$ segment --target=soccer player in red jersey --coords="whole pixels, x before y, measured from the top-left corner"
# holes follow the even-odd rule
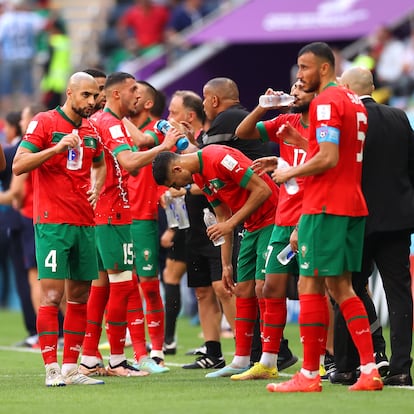
[[[132,220],[131,230],[134,246],[135,268],[146,303],[145,315],[149,337],[151,342],[151,349],[150,356],[160,367],[164,365],[164,354],[163,350],[164,338],[164,306],[160,291],[160,282],[158,277],[159,247],[158,222],[158,203],[161,192],[152,175],[151,165],[149,164],[141,168],[138,175],[129,179],[128,183]],[[164,141],[164,135],[154,129],[157,120],[150,114],[156,99],[157,91],[153,86],[144,81],[137,81],[139,98],[134,114],[128,119],[143,133],[138,151],[143,152],[160,144]],[[141,363],[137,361],[139,366],[145,366],[149,361],[145,358]]]
[[[299,321],[304,353],[303,368],[291,380],[280,384],[268,384],[267,389],[272,392],[314,392],[321,391],[319,368],[320,343],[325,341],[328,321],[327,304],[324,295],[326,285],[332,297],[339,305],[360,356],[361,366],[361,377],[349,390],[381,390],[383,385],[374,360],[372,339],[366,310],[352,288],[351,271],[360,271],[364,233],[365,217],[368,212],[361,188],[362,154],[367,125],[367,113],[363,104],[356,94],[336,84],[334,54],[326,43],[316,42],[305,46],[299,51],[297,79],[303,84],[304,91],[318,94],[311,103],[309,114],[308,159],[304,164],[287,169],[276,169],[272,176],[276,182],[283,183],[294,177],[305,177],[302,210],[298,231],[298,252],[300,268],[299,288],[300,308]]]
[[[53,110],[37,114],[30,123],[14,159],[13,170],[16,175],[32,171],[34,192],[33,196],[34,204],[33,219],[35,226],[36,254],[40,283],[42,287],[41,305],[37,317],[37,326],[40,347],[46,370],[46,378],[45,382],[47,386],[63,386],[69,384],[103,384],[103,381],[89,378],[78,372],[77,361],[83,340],[86,322],[86,307],[91,281],[99,276],[96,255],[95,227],[93,208],[104,180],[106,170],[101,143],[86,119],[92,112],[98,92],[97,82],[89,75],[79,71],[70,77],[66,93],[67,98],[64,105]],[[64,324],[64,345],[62,370],[57,361],[58,321],[58,310],[64,294],[67,302]],[[75,148],[78,144],[81,148],[78,153],[80,163],[75,170],[67,168],[68,156],[68,148]],[[93,172],[93,180],[91,180],[91,167]]]
[[[264,312],[262,316],[263,323],[262,338],[264,338],[261,360],[244,373],[233,375],[231,380],[270,379],[278,377],[277,364],[279,350],[287,315],[286,299],[289,277],[298,273],[298,267],[295,257],[286,266],[280,263],[276,256],[290,243],[291,236],[299,221],[303,196],[303,178],[297,179],[298,191],[294,194],[288,194],[285,186],[281,185],[274,227],[267,251],[265,281],[263,290]],[[281,157],[293,166],[303,164],[306,157],[306,152],[297,146],[286,144],[277,134],[280,128],[284,128],[287,122],[303,136],[307,136],[308,130],[308,110],[315,93],[305,93],[300,83],[296,82],[292,87],[291,95],[295,97],[295,101],[291,109],[291,113],[281,114],[268,121],[259,121],[268,110],[258,105],[239,125],[235,134],[241,139],[260,139],[266,142],[270,140],[279,144]],[[253,169],[260,174],[272,171],[276,168],[278,160],[276,156],[260,158],[254,161]],[[292,360],[288,363],[292,365],[298,360],[290,353]],[[297,251],[297,244],[292,249]]]
[[[264,277],[265,254],[273,226],[279,190],[269,176],[265,175],[261,178],[250,168],[252,161],[239,151],[230,147],[212,144],[196,152],[182,155],[163,152],[153,160],[153,173],[157,184],[180,188],[193,182],[205,193],[216,214],[218,223],[207,228],[208,236],[213,241],[224,235],[225,242],[221,247],[223,280],[226,290],[236,295],[236,319],[235,323],[236,341],[235,355],[231,364],[206,375],[206,377],[226,377],[243,372],[249,368],[254,325],[258,310],[258,298],[261,299]],[[238,258],[238,279],[235,285],[233,278],[232,255],[232,237],[234,229],[243,222],[245,231]]]
[[[98,258],[101,272],[107,273],[110,284],[110,289],[107,307],[107,330],[111,351],[107,371],[110,376],[140,376],[148,374],[128,364],[124,351],[125,332],[128,324],[132,340],[136,359],[146,354],[142,304],[139,294],[137,279],[132,273],[134,259],[132,238],[130,228],[132,219],[128,191],[128,177],[139,172],[140,168],[149,163],[158,152],[172,148],[179,137],[179,132],[172,128],[162,144],[144,152],[136,152],[130,136],[122,121],[124,117],[134,114],[139,95],[136,80],[132,75],[124,72],[115,72],[107,77],[105,85],[106,104],[102,112],[95,114],[93,121],[94,126],[103,143],[107,168],[107,176],[96,209],[95,220],[97,227]],[[98,362],[96,355],[96,344],[87,345],[90,352],[85,349],[82,358],[82,363],[86,368],[93,369]],[[95,341],[100,339],[94,335]]]

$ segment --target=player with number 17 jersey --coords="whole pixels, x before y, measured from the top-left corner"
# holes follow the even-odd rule
[[[319,214],[324,213],[333,215],[357,217],[366,216],[368,212],[365,200],[361,188],[362,161],[363,147],[367,126],[367,112],[362,102],[357,95],[348,89],[330,84],[323,93],[313,99],[310,106],[309,116],[310,122],[308,156],[309,161],[318,151],[318,142],[330,142],[339,145],[339,159],[336,166],[327,170],[322,173],[306,177],[302,214]]]
[[[29,124],[26,133],[20,145],[34,153],[52,147],[66,135],[76,130],[80,138],[83,149],[82,168],[78,170],[68,170],[66,167],[68,151],[57,154],[30,172],[33,178],[33,223],[62,224],[62,223],[81,226],[89,226],[94,225],[94,211],[88,200],[87,192],[91,189],[90,172],[93,161],[99,161],[103,156],[102,147],[94,131],[87,120],[83,118],[80,125],[75,125],[63,112],[60,107],[53,110],[37,114]],[[82,192],[85,197],[79,197]]]
[[[282,114],[270,120],[258,122],[256,126],[260,134],[260,138],[264,142],[270,141],[278,143],[280,148],[280,156],[293,167],[304,163],[307,155],[305,151],[297,146],[288,144],[283,141],[277,136],[277,132],[288,122],[304,137],[307,137],[309,128],[301,120],[301,113],[293,114]],[[294,194],[288,194],[285,185],[281,185],[279,191],[280,191],[277,212],[276,210],[275,224],[279,226],[294,226],[298,223],[301,212],[303,196],[303,186],[304,178],[298,177],[295,179],[299,187],[299,191]]]

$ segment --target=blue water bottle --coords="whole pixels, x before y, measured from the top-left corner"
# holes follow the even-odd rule
[[[155,124],[154,128],[160,132],[164,135],[166,135],[166,134],[171,127],[171,125],[167,120],[161,119]],[[179,151],[183,151],[184,150],[188,147],[189,143],[188,139],[184,136],[178,139],[176,143],[176,146]]]

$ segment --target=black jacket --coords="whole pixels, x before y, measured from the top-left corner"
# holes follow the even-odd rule
[[[368,113],[368,129],[364,149],[362,179],[362,189],[367,202],[369,213],[366,225],[366,236],[376,232],[407,230],[414,231],[414,134],[404,110],[377,103],[371,98],[362,98]]]

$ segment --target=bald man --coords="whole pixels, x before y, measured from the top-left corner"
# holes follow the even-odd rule
[[[236,83],[231,79],[222,77],[212,79],[205,84],[203,90],[203,105],[207,120],[211,123],[209,128],[203,135],[201,140],[203,145],[216,144],[228,145],[239,150],[251,159],[255,159],[271,154],[268,145],[256,140],[241,140],[235,134],[235,130],[240,123],[249,113],[241,104],[239,98],[239,90]]]
[[[367,110],[369,127],[366,136],[363,156],[362,189],[368,206],[369,214],[366,221],[364,247],[361,272],[353,274],[353,285],[358,296],[367,298],[366,285],[375,263],[379,271],[383,283],[389,311],[391,355],[388,374],[384,379],[384,385],[397,386],[413,384],[410,372],[412,361],[411,357],[413,316],[413,303],[411,291],[411,276],[409,270],[409,261],[411,234],[414,230],[414,134],[405,112],[399,109],[376,103],[371,96],[374,86],[371,71],[362,67],[353,67],[344,72],[341,78],[341,83],[359,95]],[[355,378],[355,371],[359,364],[353,352],[353,340],[346,341],[344,336],[346,329],[343,322],[336,325],[335,338],[340,338],[341,343],[335,343],[335,357],[338,361],[342,371],[348,372],[348,379]],[[377,352],[377,363],[384,364]],[[371,321],[371,330],[376,323],[375,319]],[[376,348],[374,335],[374,350]]]
[[[40,306],[37,317],[37,327],[41,352],[46,372],[45,386],[63,386],[71,384],[92,385],[104,382],[90,378],[78,372],[77,362],[84,337],[86,322],[86,307],[91,281],[98,277],[98,268],[96,250],[94,216],[94,208],[106,174],[106,168],[101,144],[86,118],[93,113],[99,91],[97,83],[93,77],[83,72],[77,72],[70,77],[66,92],[66,100],[64,105],[53,110],[37,114],[30,123],[15,156],[13,164],[13,171],[17,176],[33,170],[35,239],[36,247],[36,256],[42,293]],[[62,370],[57,361],[58,323],[58,311],[65,292],[66,300],[66,311],[64,323],[64,345]],[[67,166],[70,148],[78,148],[77,153],[79,159],[78,168],[74,170]]]
[[[210,125],[209,129],[200,137],[201,147],[214,144],[226,145],[237,149],[249,158],[253,160],[263,157],[272,155],[269,144],[253,139],[239,139],[236,135],[235,131],[238,126],[249,113],[240,103],[238,86],[232,79],[224,77],[210,79],[203,87],[203,106],[207,120]],[[251,358],[252,363],[257,362],[260,358],[262,351],[260,336],[259,317],[256,322],[255,327]],[[233,257],[237,258],[240,246],[240,235],[242,232],[242,225],[235,230]]]

